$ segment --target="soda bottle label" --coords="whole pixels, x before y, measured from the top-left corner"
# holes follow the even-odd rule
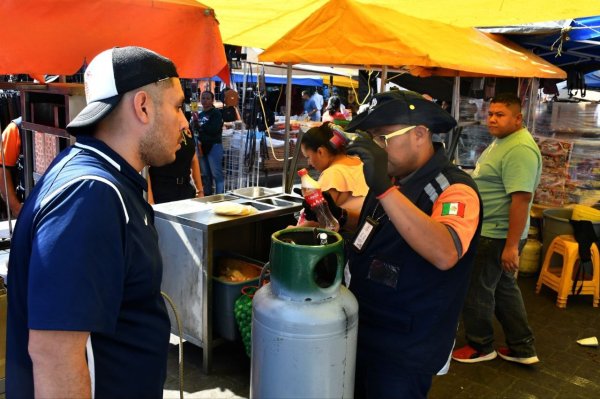
[[[314,189],[309,193],[305,194],[305,199],[311,208],[313,208],[323,203],[324,202],[324,198],[320,189]]]

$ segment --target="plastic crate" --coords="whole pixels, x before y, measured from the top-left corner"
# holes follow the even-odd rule
[[[242,288],[246,286],[258,286],[261,271],[264,263],[241,255],[229,253],[215,255],[214,259],[213,288],[213,319],[214,331],[220,336],[225,339],[233,341],[237,340],[241,338],[239,331],[236,324],[234,312],[235,301],[240,297]],[[247,276],[254,275],[255,277],[241,281],[229,281],[225,278],[219,277],[219,270],[232,265],[243,268],[242,273]]]

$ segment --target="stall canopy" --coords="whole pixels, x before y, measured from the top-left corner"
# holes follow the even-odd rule
[[[592,72],[585,75],[585,84],[588,88],[596,90],[600,89],[600,71],[595,71],[597,72]]]
[[[90,61],[96,54],[111,47],[133,45],[149,48],[168,57],[174,61],[181,77],[193,78],[219,76],[229,82],[227,62],[217,20],[212,9],[193,0],[35,0],[2,0],[0,23],[2,29],[2,42],[0,54],[0,74],[24,74],[37,75],[50,74],[71,75],[78,71],[83,64]]]
[[[374,5],[398,11],[411,16],[438,21],[464,27],[516,25],[531,22],[549,21],[562,19],[583,17],[600,14],[600,1],[594,0],[422,0],[358,0],[366,9]],[[266,48],[330,0],[290,0],[284,1],[262,0],[204,0],[203,2],[215,9],[224,42],[236,45]],[[351,26],[360,21],[353,20],[344,20],[343,25]],[[435,32],[428,32],[428,38],[440,37]]]
[[[329,85],[333,80],[333,86],[351,88],[358,88],[358,81],[350,77],[344,76],[338,76],[322,75],[316,76],[308,75],[292,76],[292,84],[297,85],[316,87],[320,87],[324,85]],[[265,83],[270,84],[287,84],[287,80],[286,76],[265,74]],[[242,83],[244,80],[244,74],[235,72],[230,76],[233,83]],[[257,83],[257,75],[247,75],[246,80],[249,83]],[[222,81],[217,76],[216,81]]]
[[[292,78],[292,84],[299,85],[308,86],[319,87],[323,86],[323,78],[320,76],[306,76],[298,76]],[[287,80],[286,76],[282,76],[267,74],[265,74],[265,83],[270,84],[287,84]],[[244,79],[244,74],[234,72],[231,76],[232,82],[237,83],[243,83]],[[258,76],[254,74],[252,75],[246,75],[246,82],[251,83],[257,83]],[[220,81],[220,78],[215,78],[216,81]]]
[[[323,84],[328,85],[333,84],[333,86],[358,89],[358,80],[357,80],[349,76],[325,76],[324,74],[323,78]]]
[[[565,78],[566,73],[543,60],[502,44],[473,28],[461,28],[439,22],[425,20],[373,5],[367,7],[354,0],[330,0],[259,55],[259,60],[289,63],[311,63],[365,66],[387,66],[406,69],[415,75],[424,76],[435,74],[444,75],[439,71],[446,71],[450,74],[523,77]]]
[[[524,31],[520,27],[505,28],[500,31],[512,40],[533,51],[542,58],[568,72],[574,71],[585,73],[600,69],[600,16],[594,16],[566,21],[562,26],[556,26],[552,29],[531,29]]]

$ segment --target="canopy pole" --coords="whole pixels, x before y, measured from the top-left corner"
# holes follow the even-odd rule
[[[284,142],[284,158],[282,178],[282,191],[289,194],[291,191],[291,184],[288,184],[288,180],[292,179],[290,171],[288,170],[289,160],[289,141],[290,129],[291,109],[292,81],[292,64],[288,64],[287,67],[286,101],[285,125]]]
[[[244,119],[246,103],[247,78],[248,67],[248,63],[247,62],[243,62],[243,73],[242,94],[242,105],[241,110],[242,122]],[[233,79],[233,76],[230,78]]]
[[[385,90],[386,85],[388,68],[387,66],[383,66],[382,69],[381,73],[380,92],[384,92]]]
[[[526,126],[532,135],[535,131],[535,114],[538,102],[539,78],[531,78],[531,84],[529,96],[529,100],[527,116],[527,122]]]
[[[455,76],[453,84],[452,105],[452,114],[453,118],[457,121],[457,126],[460,126],[460,76]],[[453,154],[447,154],[453,162],[457,161],[458,149],[457,145]],[[452,129],[448,134],[448,143],[453,143],[455,129]]]

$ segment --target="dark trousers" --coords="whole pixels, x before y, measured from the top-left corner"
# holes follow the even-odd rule
[[[190,182],[189,177],[180,184],[177,184],[177,179],[169,177],[167,178],[157,176],[152,178],[152,190],[155,204],[193,198],[196,196],[196,191]]]
[[[432,383],[432,375],[413,372],[399,367],[395,364],[386,359],[360,350],[360,347],[357,352],[357,357],[355,383],[354,399],[385,399],[389,398],[408,399],[426,399]]]
[[[481,237],[478,246],[467,296],[463,310],[463,317],[467,341],[473,348],[484,353],[488,353],[494,350],[494,339],[493,320],[494,314],[502,326],[508,347],[519,357],[528,357],[536,355],[533,334],[529,326],[523,299],[514,274],[505,272],[501,265],[501,255],[505,245],[505,240]],[[525,240],[521,240],[520,248],[522,250]]]

